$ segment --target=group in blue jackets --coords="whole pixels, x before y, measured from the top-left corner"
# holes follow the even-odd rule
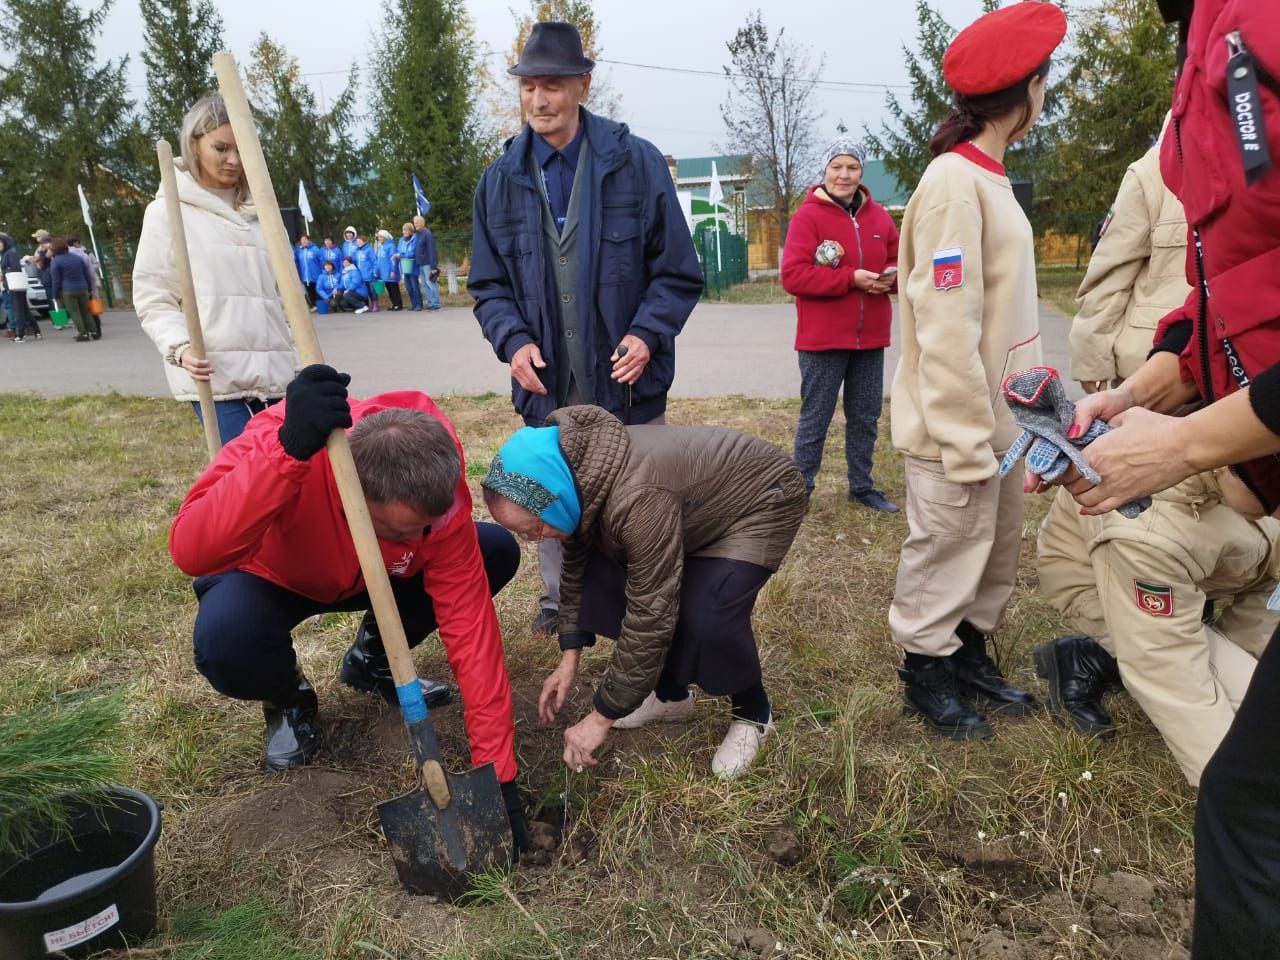
[[[421,234],[428,231],[415,231],[413,225],[405,224],[402,228],[404,235],[398,242],[386,229],[378,230],[376,246],[369,244],[366,237],[349,226],[344,231],[344,242],[338,246],[331,237],[324,237],[322,246],[316,247],[307,235],[302,235],[294,249],[296,267],[312,312],[322,300],[329,311],[347,310],[359,313],[379,310],[379,298],[384,289],[389,298],[392,312],[404,309],[400,282],[408,288],[412,310],[423,310],[423,293],[418,281],[416,260]],[[437,275],[433,236],[430,246],[431,262],[426,273]],[[427,309],[438,309],[438,292],[434,304]]]

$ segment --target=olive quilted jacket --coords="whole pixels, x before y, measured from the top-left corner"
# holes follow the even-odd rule
[[[626,426],[602,408],[574,405],[556,410],[547,421],[561,427],[560,445],[577,482],[582,508],[580,525],[565,547],[560,604],[561,634],[577,632],[586,563],[592,550],[599,550],[627,568],[626,611],[612,661],[596,695],[614,714],[623,715],[634,710],[655,686],[673,636],[678,616],[684,556],[736,559],[776,570],[790,546],[806,509],[803,479],[789,456],[769,442],[735,431],[718,427]]]

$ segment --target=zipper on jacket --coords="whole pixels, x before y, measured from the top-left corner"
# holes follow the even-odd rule
[[[855,336],[855,349],[861,349],[861,335],[864,325],[866,292],[856,287],[856,280],[855,287],[861,293],[858,299],[859,307],[859,316]],[[856,269],[863,269],[863,250],[860,233],[860,226],[857,220],[857,214],[865,205],[860,204],[858,210],[848,213],[854,226],[858,255],[858,265]]]

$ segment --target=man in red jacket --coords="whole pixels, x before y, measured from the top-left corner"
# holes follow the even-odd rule
[[[298,667],[290,631],[307,617],[324,612],[369,610],[369,599],[324,442],[333,429],[351,427],[348,439],[411,648],[437,628],[461,691],[474,764],[494,762],[518,838],[512,701],[497,618],[491,598],[515,573],[520,558],[516,541],[502,527],[473,521],[462,448],[448,419],[425,394],[405,390],[362,400],[347,399],[347,376],[321,364],[305,368],[287,388],[286,400],[252,418],[243,434],[224,447],[190,490],[170,529],[170,551],[176,565],[194,578],[199,605],[194,634],[196,667],[220,693],[239,699],[262,701],[267,727],[266,763],[271,770],[309,763],[319,748],[316,693]],[[390,671],[372,615],[368,613],[355,643],[344,659],[341,678],[345,684],[397,702]]]

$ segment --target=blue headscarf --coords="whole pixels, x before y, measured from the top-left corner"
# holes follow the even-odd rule
[[[572,473],[559,447],[560,426],[538,428],[524,427],[517,431],[499,450],[482,485],[509,500],[565,534],[573,534],[581,518],[581,507]]]

